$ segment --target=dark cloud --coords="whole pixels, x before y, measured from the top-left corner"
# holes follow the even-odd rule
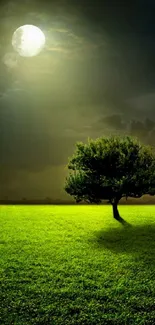
[[[130,123],[130,131],[133,136],[135,135],[136,136],[140,136],[138,137],[145,139],[143,138],[147,139],[145,138],[149,136],[148,135],[150,131],[150,130],[146,124],[144,122],[132,120]]]
[[[114,128],[118,130],[122,130],[122,129],[126,128],[126,125],[124,124],[120,115],[115,114],[113,115],[103,117],[100,121],[100,123],[102,123],[106,125]]]
[[[155,120],[151,120],[148,118],[143,119],[142,121],[133,119],[128,120],[124,121],[123,116],[116,114],[112,115],[111,115],[103,117],[94,124],[93,127],[104,131],[106,126],[106,129],[113,132],[117,131],[121,134],[128,134],[137,137],[146,144],[155,145],[155,139],[154,135],[155,131]]]
[[[129,128],[131,136],[132,135],[134,135],[141,139],[145,144],[154,145],[155,145],[155,139],[153,135],[154,135],[155,129],[155,121],[151,120],[147,118],[142,122],[140,121],[132,120],[130,123],[130,128]]]

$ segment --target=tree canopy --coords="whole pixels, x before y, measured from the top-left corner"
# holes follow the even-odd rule
[[[138,198],[146,194],[155,195],[155,152],[153,147],[144,145],[137,140],[139,139],[128,136],[111,136],[109,137],[102,137],[95,140],[88,138],[88,143],[77,142],[75,152],[71,158],[69,158],[68,169],[71,171],[69,175],[66,179],[65,187],[65,191],[72,196],[73,196],[76,202],[84,201],[90,203],[100,203],[104,200],[108,200],[112,205],[117,205],[119,201],[122,197],[133,197]]]

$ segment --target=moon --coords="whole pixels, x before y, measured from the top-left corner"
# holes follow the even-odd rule
[[[23,25],[16,29],[12,37],[12,45],[14,49],[14,50],[18,52],[20,56],[27,57],[32,57],[38,55],[44,47],[45,45],[45,36],[41,29],[36,26],[32,25]]]

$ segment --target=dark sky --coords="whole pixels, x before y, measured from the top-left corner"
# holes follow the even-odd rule
[[[131,134],[137,136],[145,143],[155,145],[155,2],[150,0],[143,1],[79,0],[60,0],[46,1],[20,0],[8,1],[1,1],[0,8],[0,198],[43,198],[47,196],[56,199],[65,199],[70,198],[63,190],[64,181],[67,173],[65,166],[73,152],[76,141],[87,141],[88,137],[95,138],[99,136],[111,134]],[[44,49],[39,55],[32,58],[20,57],[12,47],[11,41],[13,32],[20,26],[26,24],[33,24],[42,29],[46,38],[46,45]]]

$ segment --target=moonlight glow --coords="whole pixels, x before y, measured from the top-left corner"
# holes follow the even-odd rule
[[[45,44],[45,36],[43,32],[37,27],[33,25],[24,25],[15,30],[12,39],[12,45],[14,48],[19,54],[20,55],[26,57],[30,57],[35,56],[40,53],[43,48]]]

